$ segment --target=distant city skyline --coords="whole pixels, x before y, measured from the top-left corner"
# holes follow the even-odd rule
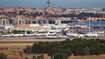
[[[84,8],[105,8],[105,0],[49,0],[50,2],[49,8],[50,7],[56,7],[56,8],[60,6],[62,7],[69,8],[81,8],[79,7]],[[10,7],[14,8],[18,7],[27,8],[43,8],[47,7],[47,3],[46,5],[47,0],[0,0],[0,7]]]

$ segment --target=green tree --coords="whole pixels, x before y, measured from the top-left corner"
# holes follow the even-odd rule
[[[24,58],[27,59],[28,59],[28,57]]]
[[[41,45],[41,49],[42,53],[46,53],[47,51],[47,45]]]
[[[30,34],[30,31],[27,31],[27,34]]]
[[[88,47],[86,45],[85,51],[85,55],[90,55],[90,52]]]
[[[22,53],[20,53],[21,58],[22,57]]]
[[[68,59],[68,57],[69,56],[65,55],[65,59]]]
[[[35,59],[36,58],[34,54],[33,59]]]
[[[75,56],[80,55],[85,55],[85,53],[84,48],[77,47],[79,48],[76,49]]]
[[[103,18],[102,21],[105,21]]]
[[[64,41],[69,41],[71,39],[68,38]]]
[[[99,46],[97,50],[97,55],[100,55],[101,53],[101,48]]]
[[[105,52],[105,44],[102,44],[101,48],[103,55]]]
[[[0,31],[0,33],[3,33],[3,31]]]
[[[40,59],[44,59],[44,55],[42,53],[40,57],[42,58]]]
[[[55,58],[53,59],[64,59],[64,54],[60,53],[59,53],[53,57]]]
[[[38,42],[38,44],[43,45],[44,45],[44,42]]]
[[[26,51],[28,53],[32,53],[32,47],[28,45],[27,44]]]
[[[10,33],[10,31],[7,32]]]
[[[38,56],[37,55],[37,59],[40,59],[42,57]]]
[[[97,50],[95,47],[90,47],[90,53],[93,54],[91,55],[96,54]]]
[[[22,57],[22,54],[20,50],[19,52],[21,57]]]
[[[7,55],[3,55],[5,54],[3,53],[0,54],[0,59],[7,59]]]
[[[50,44],[48,43],[50,42],[45,42],[46,45]]]

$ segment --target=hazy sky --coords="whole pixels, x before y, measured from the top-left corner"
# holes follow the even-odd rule
[[[84,8],[105,8],[105,0],[50,0],[50,7],[60,7],[58,6],[69,8],[81,8],[79,7]],[[46,4],[47,0],[0,0],[0,7],[16,7],[29,8],[44,8],[48,5]]]

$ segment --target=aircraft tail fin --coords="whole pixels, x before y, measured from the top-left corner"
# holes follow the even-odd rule
[[[38,21],[39,25],[41,25],[41,23],[42,22]]]
[[[86,33],[80,32],[78,29],[77,32],[79,34],[84,34]]]
[[[66,35],[67,35],[65,31],[62,29],[63,34]]]
[[[27,32],[28,31],[24,31],[26,32],[22,35],[25,36]]]
[[[77,33],[80,34],[80,33],[77,29]]]
[[[39,26],[43,26],[43,24],[39,21],[38,20]]]

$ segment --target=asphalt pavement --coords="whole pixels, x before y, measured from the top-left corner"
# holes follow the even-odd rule
[[[40,39],[44,39],[42,40],[47,39],[49,38],[46,38],[46,36],[23,36],[21,37],[0,37],[0,40],[8,40],[12,39],[13,40],[18,40],[16,39],[21,40],[23,40],[28,39],[26,40],[35,39],[33,40]],[[14,41],[10,42],[0,42],[1,43],[33,43],[37,42],[36,43],[40,41],[25,41],[23,42],[19,41],[15,42],[17,41],[12,42]],[[84,37],[81,39],[105,39],[105,33],[104,36],[96,37]],[[81,32],[86,32],[87,34],[88,30],[88,29],[83,30],[85,29],[80,29]],[[70,39],[74,39],[76,37],[69,37]],[[92,30],[90,31],[99,31],[96,29]],[[73,31],[76,32],[76,31],[77,30]],[[61,34],[60,32],[59,34]],[[59,39],[60,41],[60,38]],[[49,39],[49,40],[50,40],[51,39]]]

